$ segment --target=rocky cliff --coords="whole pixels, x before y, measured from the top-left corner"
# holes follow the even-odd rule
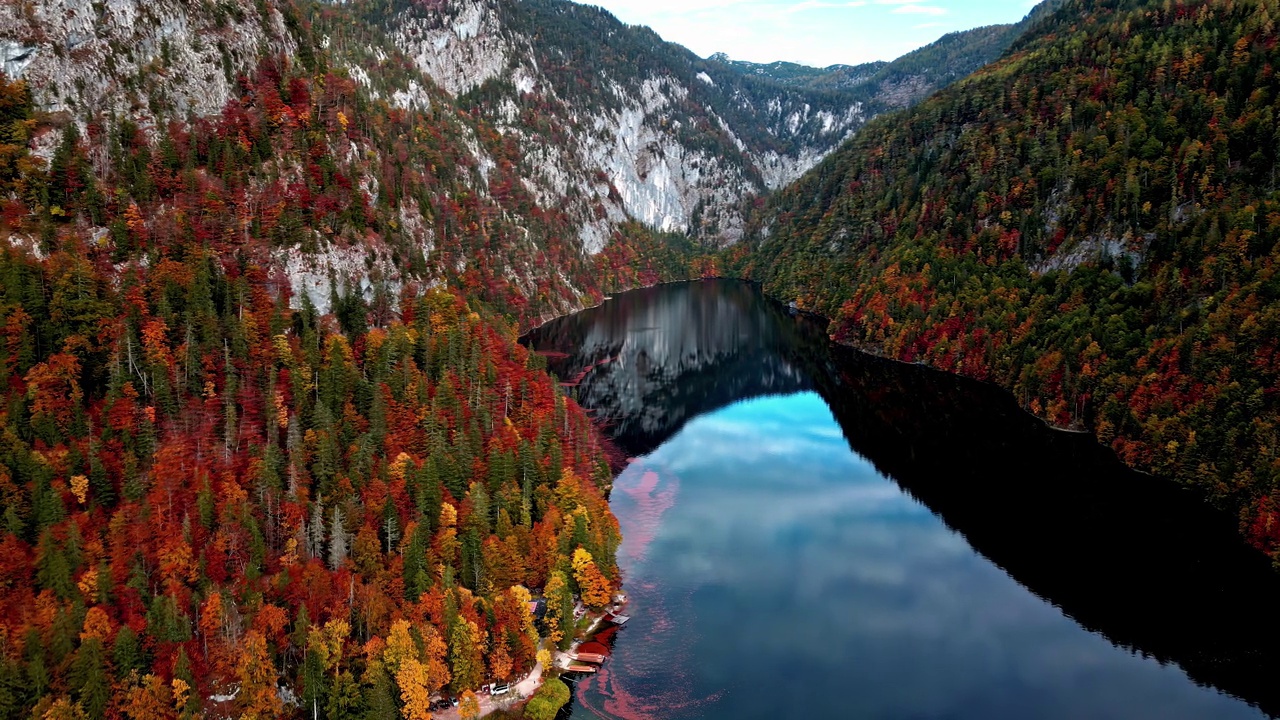
[[[646,28],[627,27],[602,10],[556,0],[454,0],[414,5],[378,17],[419,70],[467,107],[478,109],[525,149],[527,183],[543,203],[570,206],[580,219],[581,239],[587,251],[598,251],[618,218],[631,217],[661,231],[686,232],[719,245],[741,238],[744,199],[760,195],[797,178],[866,121],[864,104],[846,92],[791,88],[769,79],[748,76],[734,68],[701,60],[683,48],[663,41]]]
[[[252,68],[263,53],[293,56],[298,50],[279,7],[240,0],[196,3],[173,0],[63,0],[0,3],[0,61],[7,76],[24,78],[34,90],[38,106],[45,111],[82,115],[98,113],[119,114],[145,120],[161,113],[180,116],[217,114],[238,93],[234,78]]]

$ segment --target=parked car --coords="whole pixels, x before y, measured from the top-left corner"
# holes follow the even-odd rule
[[[491,695],[496,696],[505,694],[511,691],[512,687],[508,684],[502,683],[504,684],[495,684],[491,686]]]

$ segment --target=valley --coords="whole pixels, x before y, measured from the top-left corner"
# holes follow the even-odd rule
[[[1275,0],[1047,0],[1016,22],[951,32],[892,60],[824,67],[697,55],[603,9],[561,0],[26,0],[0,5],[0,367],[0,718],[413,718],[447,713],[552,719],[559,712],[629,718],[930,713],[994,716],[1105,715],[1274,714],[1271,606],[1280,551],[1280,383]],[[773,672],[862,681],[857,698],[768,709],[741,696],[762,683],[728,654],[666,634],[637,652],[635,627],[694,634],[719,622],[766,623],[760,608],[786,600],[784,615],[879,613],[880,622],[830,624],[848,644],[822,668],[780,638]],[[614,636],[618,664],[568,690],[548,668],[624,590],[646,616]],[[876,636],[901,620],[895,648],[923,647],[918,629],[935,627],[959,657],[989,660],[985,670],[938,656],[934,674],[913,674],[923,655],[889,653]],[[801,513],[759,538],[743,531],[772,507],[819,507],[847,499],[812,537]],[[914,619],[893,619],[871,572],[889,573]],[[965,625],[985,608],[1020,608],[1022,623]],[[879,8],[888,15],[947,12],[940,4]],[[691,460],[734,431],[738,450]],[[481,696],[534,674],[507,702]],[[927,565],[952,585],[944,593],[920,579]],[[754,467],[738,459],[776,440]],[[850,561],[812,562],[832,546]],[[949,547],[947,562],[910,550]],[[804,603],[788,592],[823,583]],[[998,668],[1034,667],[1034,680]],[[1151,697],[1182,698],[1157,712]]]

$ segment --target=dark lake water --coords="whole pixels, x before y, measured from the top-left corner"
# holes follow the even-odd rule
[[[706,281],[625,293],[601,306],[548,324],[527,338],[632,460],[616,478],[610,501],[625,533],[620,555],[632,621],[605,639],[613,654],[599,675],[578,680],[570,715],[587,718],[1256,718],[1280,712],[1280,582],[1265,559],[1239,542],[1233,524],[1169,482],[1129,471],[1087,436],[1054,431],[1022,412],[1010,396],[994,388],[920,367],[888,362],[827,343],[819,321],[791,314],[744,282]]]

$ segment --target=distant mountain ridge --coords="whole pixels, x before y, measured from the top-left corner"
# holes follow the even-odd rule
[[[1018,23],[985,26],[946,34],[936,41],[891,61],[878,61],[855,65],[836,64],[821,69],[789,62],[757,63],[732,59],[725,53],[712,54],[707,62],[733,67],[746,74],[767,78],[786,85],[821,90],[835,90],[849,92],[867,104],[872,114],[913,105],[938,90],[997,59],[1032,27],[1050,15],[1065,0],[1047,0],[1037,5]]]
[[[806,86],[827,84],[836,86],[845,85],[851,87],[859,85],[871,79],[877,71],[890,64],[886,61],[875,61],[857,65],[835,64],[820,68],[787,61],[779,61],[764,63],[732,59],[727,53],[721,52],[707,57],[708,62],[731,66],[746,74],[764,77],[787,85]]]

